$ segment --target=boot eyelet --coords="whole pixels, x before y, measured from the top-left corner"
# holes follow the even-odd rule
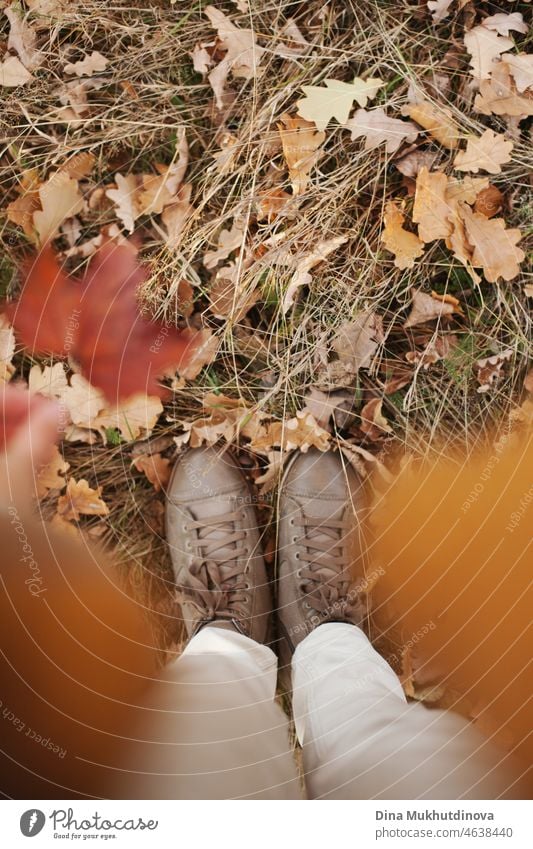
[[[300,560],[300,554],[297,550],[297,552],[295,552],[294,556],[296,560]]]
[[[308,610],[312,609],[311,608],[308,602],[304,602],[303,605],[304,609]]]
[[[296,572],[296,577],[299,581],[302,577],[302,570],[300,569],[299,568]]]

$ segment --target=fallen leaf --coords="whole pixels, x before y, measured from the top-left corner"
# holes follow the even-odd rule
[[[8,382],[16,370],[12,362],[13,357],[15,353],[15,335],[7,317],[0,313],[0,382]]]
[[[511,359],[513,355],[513,349],[507,349],[499,353],[479,360],[475,363],[476,371],[476,379],[480,385],[477,389],[477,393],[486,393],[495,387],[500,381],[504,375],[503,371],[503,367],[506,361]]]
[[[239,280],[239,267],[235,264],[220,269],[211,285],[209,292],[210,310],[215,317],[225,319],[231,318],[231,320],[237,322],[241,320],[253,306],[260,297],[260,291],[246,284]]]
[[[14,4],[4,9],[4,13],[9,21],[10,27],[10,31],[7,44],[8,49],[13,50],[17,53],[24,67],[29,71],[33,71],[41,65],[44,59],[44,55],[36,48],[37,38],[36,32],[23,16],[22,10]]]
[[[32,79],[32,76],[16,56],[7,56],[0,64],[0,87],[16,87],[24,85]]]
[[[321,427],[327,428],[332,417],[336,428],[342,429],[355,422],[355,416],[353,412],[355,398],[354,393],[343,390],[325,393],[312,386],[305,396],[306,405],[303,411],[310,413]]]
[[[512,48],[514,44],[512,39],[499,36],[498,34],[482,25],[478,25],[466,33],[464,37],[464,44],[471,57],[470,66],[474,79],[481,80],[489,79],[494,67],[494,60],[500,58],[501,54]]]
[[[64,460],[56,445],[54,445],[52,451],[52,456],[48,463],[38,473],[36,479],[36,485],[37,497],[40,499],[46,496],[52,490],[56,490],[61,491],[66,485],[65,475],[70,467],[70,464]]]
[[[501,210],[503,205],[504,195],[496,186],[490,185],[487,188],[482,190],[476,197],[474,207],[474,211],[483,214],[486,218],[491,218]]]
[[[191,53],[189,54],[193,62],[193,68],[195,72],[205,76],[213,63],[213,60],[210,53],[206,49],[205,45],[197,43]]]
[[[395,203],[388,202],[385,209],[384,220],[385,226],[381,235],[381,240],[387,250],[394,254],[394,265],[401,270],[414,267],[415,259],[422,255],[424,250],[424,244],[415,234],[408,231],[403,228],[405,217]]]
[[[330,239],[318,242],[315,248],[310,252],[305,254],[296,261],[296,269],[289,283],[283,299],[282,309],[285,315],[293,305],[297,291],[303,286],[308,285],[312,282],[312,277],[309,272],[316,266],[325,260],[330,254],[347,241],[347,237],[343,236],[337,236]]]
[[[42,367],[36,364],[30,369],[28,380],[28,387],[30,394],[34,394],[38,393],[50,399],[61,399],[64,391],[68,387],[68,383],[63,363],[59,362],[51,366],[46,366]]]
[[[421,240],[427,243],[437,239],[446,238],[451,234],[452,228],[448,218],[450,211],[450,203],[446,196],[448,177],[442,172],[429,172],[427,168],[423,167],[417,177],[415,198],[412,217],[414,222],[418,223],[418,233]]]
[[[527,54],[525,53],[513,54],[508,53],[501,56],[501,60],[505,63],[514,80],[515,85],[518,92],[522,93],[533,86],[533,54]]]
[[[494,65],[491,80],[481,80],[479,87],[479,93],[474,100],[474,108],[482,114],[487,115],[493,114],[518,118],[519,122],[528,116],[533,114],[533,99],[517,93],[516,86],[512,77],[510,67],[506,62],[500,61]]]
[[[141,179],[142,185],[137,198],[137,203],[142,214],[160,214],[166,206],[176,201],[176,195],[184,177],[188,163],[188,146],[185,134],[183,131],[177,148],[178,154],[176,160],[168,166],[161,166],[159,175],[142,175]]]
[[[382,400],[375,398],[365,404],[361,411],[361,419],[360,430],[372,441],[376,441],[382,438],[386,434],[392,433],[392,429],[388,421],[382,413]]]
[[[281,139],[284,157],[289,171],[293,195],[299,195],[303,193],[308,185],[312,168],[316,165],[321,153],[320,149],[325,139],[325,133],[316,130],[315,125],[297,116],[291,116],[285,113],[281,117],[281,123],[277,124]]]
[[[454,334],[445,336],[437,335],[431,338],[431,339],[422,351],[414,350],[406,353],[405,358],[409,363],[420,367],[427,371],[430,366],[441,360],[446,358],[450,352],[457,344],[457,338]]]
[[[180,376],[188,380],[194,380],[206,365],[210,365],[215,359],[220,344],[218,338],[214,335],[210,329],[205,329],[198,332],[198,340],[187,359],[186,363],[178,369]]]
[[[168,205],[164,208],[161,216],[161,220],[166,230],[165,243],[168,248],[173,251],[177,250],[181,240],[181,236],[185,225],[193,213],[194,209],[190,201],[192,189],[192,183],[185,183],[180,186],[173,203]]]
[[[225,259],[234,251],[242,248],[244,244],[245,233],[242,222],[234,222],[230,230],[226,229],[221,230],[218,237],[218,246],[216,250],[206,252],[203,259],[203,263],[205,267],[210,269],[215,267],[219,262]]]
[[[33,221],[34,212],[40,208],[39,195],[37,191],[30,191],[8,204],[6,212],[8,220],[22,227],[25,233],[31,240],[35,241],[35,233]]]
[[[450,14],[450,7],[453,1],[454,0],[428,0],[427,5],[428,8],[431,12],[434,23],[439,23]]]
[[[448,218],[462,201],[472,205],[481,191],[488,188],[489,182],[488,177],[472,177],[468,175],[462,178],[449,177],[445,194],[450,210]]]
[[[435,105],[428,101],[423,101],[415,103],[407,104],[401,112],[407,115],[426,130],[441,144],[449,149],[454,149],[458,147],[459,143],[459,131],[455,122],[449,110],[443,107]]]
[[[105,194],[115,205],[115,211],[117,216],[129,233],[133,232],[136,219],[142,214],[138,203],[139,181],[138,176],[130,174],[125,176],[119,173],[115,175],[116,189],[111,188],[106,190]]]
[[[109,60],[97,51],[92,51],[91,55],[86,55],[83,59],[74,63],[70,63],[64,66],[64,72],[69,75],[75,75],[79,77],[86,76],[91,76],[95,73],[98,73],[106,69]]]
[[[255,479],[255,483],[259,486],[259,494],[264,495],[276,487],[281,479],[283,468],[284,455],[282,451],[267,451],[267,460],[268,464],[265,472]]]
[[[473,246],[472,263],[473,267],[482,267],[485,279],[490,282],[495,282],[501,277],[505,280],[510,280],[517,276],[520,270],[519,265],[525,257],[525,252],[516,246],[522,235],[519,229],[506,229],[504,220],[500,218],[488,219],[479,212],[472,212],[466,204],[461,206],[461,215],[465,224],[465,229],[469,243]]]
[[[385,83],[379,78],[370,78],[366,80],[356,77],[351,84],[333,79],[324,79],[325,86],[303,86],[304,98],[297,101],[298,114],[308,121],[313,121],[319,131],[324,131],[330,120],[334,117],[343,127],[348,119],[354,100],[362,107],[366,107],[368,100],[373,100],[378,91]]]
[[[41,209],[35,211],[33,216],[34,224],[41,245],[44,245],[56,236],[63,221],[79,213],[83,208],[83,199],[80,193],[78,183],[70,177],[68,173],[57,171],[39,188],[39,196]]]
[[[100,486],[96,491],[90,487],[85,479],[81,479],[77,482],[74,478],[70,478],[67,485],[67,489],[65,495],[59,497],[57,505],[57,514],[65,520],[79,519],[81,515],[108,515],[109,511],[108,507],[100,497],[102,491]]]
[[[394,164],[398,171],[407,177],[413,178],[417,176],[422,167],[426,167],[429,171],[437,158],[437,154],[433,152],[424,150],[416,150],[394,161]]]
[[[208,78],[214,92],[217,105],[219,109],[224,108],[225,95],[224,88],[230,71],[236,77],[251,79],[259,74],[259,66],[265,50],[256,43],[253,31],[236,27],[223,12],[210,5],[205,8],[204,12],[210,20],[212,26],[218,29],[219,46],[221,50],[226,51],[225,57],[210,73]]]
[[[385,141],[385,150],[389,153],[394,153],[404,141],[414,142],[420,132],[414,123],[388,117],[382,107],[370,111],[363,109],[358,109],[353,116],[345,123],[345,128],[350,130],[352,141],[361,136],[365,137],[365,150],[373,150]]]
[[[352,320],[340,325],[332,341],[332,346],[342,363],[348,367],[352,374],[356,374],[359,369],[368,367],[375,353],[384,340],[383,326],[381,317],[371,310],[360,313]]]
[[[480,169],[492,174],[501,174],[501,165],[510,161],[514,142],[506,140],[503,134],[495,133],[488,128],[479,138],[469,137],[466,150],[460,152],[456,155],[453,167],[457,170],[477,173]]]
[[[274,220],[285,211],[292,197],[289,193],[278,187],[269,190],[258,195],[257,202],[257,221],[267,220],[269,222]]]
[[[170,461],[158,453],[155,454],[141,455],[133,460],[133,464],[137,470],[143,472],[148,480],[153,486],[156,492],[166,488],[170,478],[171,468]]]
[[[267,425],[264,433],[251,441],[250,446],[251,450],[267,454],[275,447],[279,447],[286,451],[298,449],[305,454],[311,446],[323,451],[329,450],[330,444],[330,434],[320,427],[312,415],[304,411],[298,411],[295,417],[283,422],[273,422]]]
[[[407,328],[452,314],[456,311],[454,305],[437,299],[419,290],[413,289],[411,293],[412,300],[411,307],[411,311],[406,321],[404,322],[403,327]]]
[[[503,13],[497,13],[491,16],[484,18],[483,25],[486,29],[492,30],[503,36],[508,36],[511,31],[516,31],[522,33],[527,33],[529,27],[524,22],[522,13],[514,12],[509,14]]]

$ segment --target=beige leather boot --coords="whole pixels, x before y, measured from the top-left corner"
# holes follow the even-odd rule
[[[297,454],[289,464],[282,481],[279,497],[278,538],[278,583],[277,610],[281,662],[287,666],[298,643],[313,629],[324,622],[346,622],[361,626],[365,611],[359,596],[365,551],[361,520],[366,508],[361,482],[353,468],[336,453],[312,449],[304,454]]]
[[[243,472],[229,453],[211,448],[189,450],[176,464],[167,492],[166,529],[182,613],[189,637],[197,633],[204,624],[213,623],[231,627],[259,642],[267,642],[272,607],[270,590],[264,562],[258,525],[252,496]]]

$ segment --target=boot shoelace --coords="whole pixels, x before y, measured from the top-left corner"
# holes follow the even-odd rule
[[[293,525],[302,529],[302,536],[294,540],[305,549],[297,557],[307,565],[300,568],[298,576],[301,581],[300,587],[306,598],[303,606],[312,614],[317,612],[325,618],[342,618],[356,614],[359,604],[358,594],[351,582],[350,565],[344,545],[344,539],[350,528],[348,522],[342,520],[318,518],[304,515],[291,520]]]
[[[183,600],[192,602],[205,611],[205,620],[241,618],[246,615],[246,606],[248,602],[248,592],[251,588],[245,576],[242,558],[249,554],[248,548],[241,543],[246,537],[246,530],[236,530],[235,523],[246,517],[241,511],[234,511],[200,520],[188,521],[184,530],[195,531],[194,537],[191,543],[194,555],[192,564],[179,594]]]

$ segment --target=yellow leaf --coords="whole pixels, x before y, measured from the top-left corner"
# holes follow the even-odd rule
[[[44,244],[56,236],[63,221],[79,213],[83,207],[83,199],[80,193],[77,181],[72,179],[67,173],[57,171],[39,189],[39,196],[42,210],[35,211],[33,217],[35,228],[38,234],[40,245]]]
[[[467,205],[461,205],[461,215],[464,221],[468,241],[473,246],[472,265],[476,267],[482,267],[485,279],[490,282],[496,282],[500,277],[506,280],[510,280],[517,276],[520,270],[519,265],[525,258],[525,253],[515,245],[523,237],[519,229],[506,229],[504,220],[500,218],[487,218],[481,213],[472,212]]]
[[[325,139],[325,133],[316,130],[315,125],[297,116],[292,116],[284,114],[277,126],[280,134],[285,159],[288,169],[294,196],[302,194],[308,185],[310,172],[316,163],[320,155],[320,148]]]
[[[423,242],[414,234],[402,228],[405,218],[394,202],[387,202],[384,218],[385,226],[381,236],[381,240],[387,249],[395,255],[394,264],[399,269],[413,268],[416,257],[421,256],[424,250]]]
[[[57,508],[57,514],[65,520],[79,519],[81,515],[107,515],[109,511],[108,507],[100,497],[101,493],[100,487],[96,490],[92,489],[84,479],[77,481],[73,478],[69,478],[66,493],[58,499]]]
[[[447,176],[441,172],[429,172],[426,167],[422,167],[417,177],[415,200],[413,210],[413,221],[419,224],[418,230],[419,236],[426,243],[442,238],[446,238],[451,234],[452,228],[448,219],[451,209],[446,193],[448,182]]]
[[[9,56],[0,63],[0,87],[17,87],[26,84],[33,77],[16,56]]]
[[[480,169],[492,174],[501,174],[501,165],[510,161],[514,142],[505,140],[503,134],[494,133],[491,129],[487,129],[479,138],[469,137],[465,151],[460,151],[456,156],[454,163],[454,169],[462,171],[477,173]]]
[[[443,107],[438,107],[428,101],[424,101],[419,103],[408,104],[402,111],[431,134],[440,144],[450,149],[454,149],[458,147],[459,141],[459,134],[458,129],[449,111]]]
[[[333,79],[325,79],[325,86],[303,86],[304,98],[297,101],[298,114],[306,120],[314,122],[319,131],[324,131],[331,118],[335,118],[343,127],[348,119],[354,100],[362,107],[366,107],[367,103],[375,97],[378,91],[385,83],[379,78],[370,78],[366,80],[356,77],[351,84]]]

